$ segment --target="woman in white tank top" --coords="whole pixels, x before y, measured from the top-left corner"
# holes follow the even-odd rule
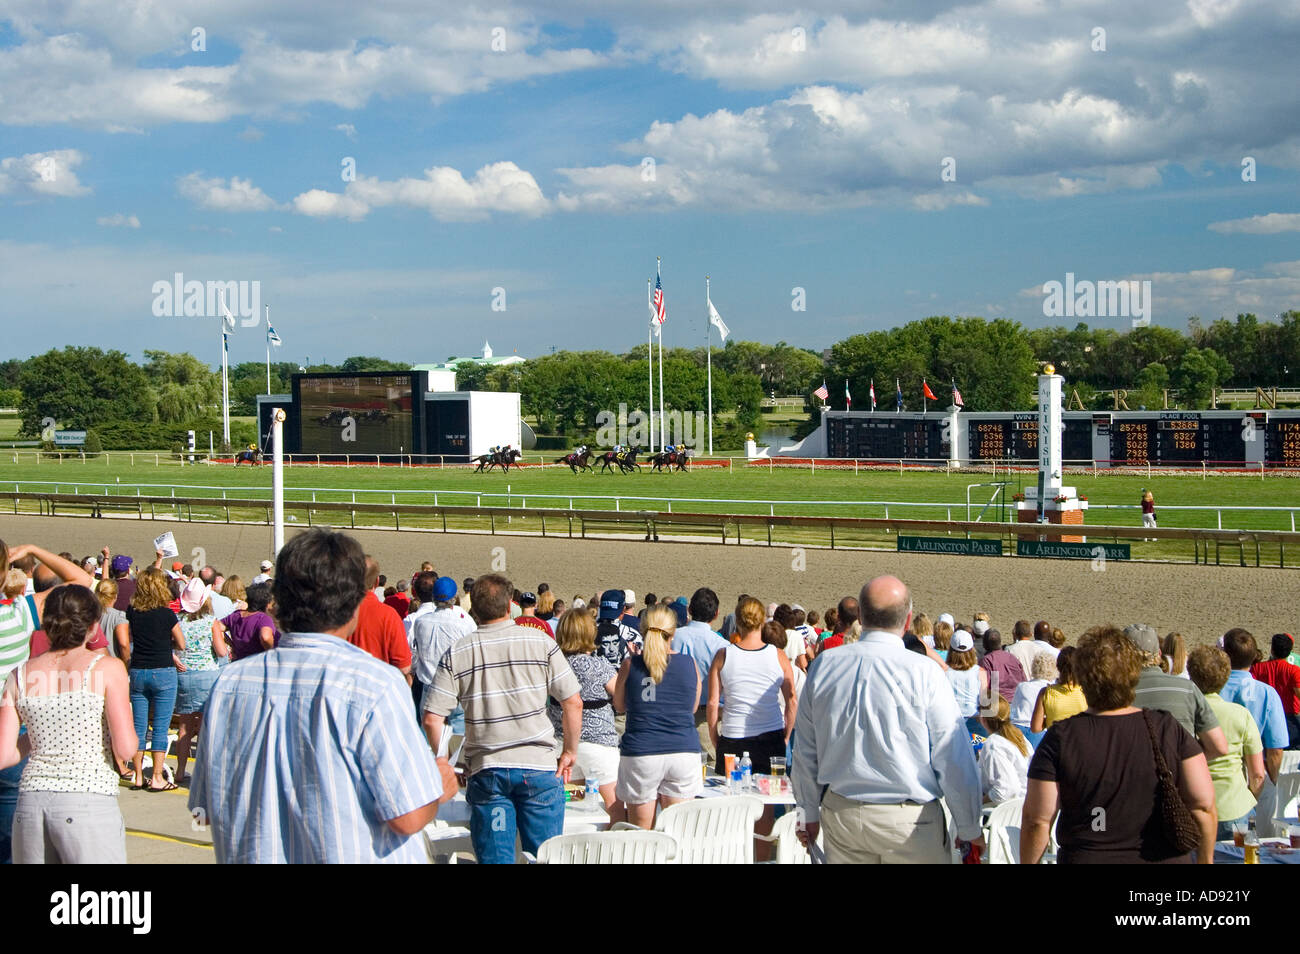
[[[121,661],[84,647],[101,613],[97,598],[84,586],[66,585],[49,592],[42,621],[52,649],[18,667],[6,681],[0,715],[0,768],[19,762],[19,717],[26,725],[31,754],[21,778],[13,828],[13,859],[15,863],[126,863],[125,832],[117,800],[119,777],[113,761],[114,752],[123,760],[134,754],[137,741],[131,713],[128,676]]]

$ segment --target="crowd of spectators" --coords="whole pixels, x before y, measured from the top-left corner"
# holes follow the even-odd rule
[[[240,577],[155,556],[145,567],[107,548],[80,561],[30,545],[0,546],[4,598],[0,603],[0,853],[19,861],[124,861],[118,785],[155,792],[189,786],[191,809],[212,828],[218,862],[415,861],[424,857],[416,835],[463,785],[475,855],[481,863],[509,862],[562,830],[567,786],[590,779],[611,820],[651,828],[658,810],[700,794],[703,767],[748,756],[757,775],[788,763],[805,841],[822,835],[830,862],[944,861],[948,855],[944,800],[963,853],[979,856],[982,808],[1023,799],[1022,860],[1038,861],[1054,824],[1061,863],[1209,861],[1215,844],[1250,816],[1269,835],[1282,750],[1300,748],[1300,668],[1291,636],[1274,634],[1264,655],[1255,635],[1238,628],[1188,653],[1185,637],[1143,624],[1093,626],[1073,642],[1046,620],[1010,619],[1007,641],[986,612],[915,614],[906,584],[881,576],[821,611],[744,594],[727,606],[708,585],[677,597],[609,586],[564,601],[544,582],[526,591],[496,573],[460,580],[427,562],[391,581],[349,535],[318,528],[297,535],[244,586]],[[1199,835],[1190,847],[1160,824],[1159,777],[1167,770]],[[53,824],[54,815],[85,821],[73,830]],[[756,830],[770,832],[775,814],[769,805]]]

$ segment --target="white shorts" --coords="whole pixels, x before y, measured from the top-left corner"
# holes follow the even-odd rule
[[[600,786],[616,783],[619,775],[620,753],[617,747],[585,742],[580,742],[578,747],[575,777],[586,779],[595,778]]]
[[[1143,528],[1156,528],[1157,526],[1155,513],[1143,513]]]
[[[681,753],[639,756],[624,756],[620,758],[616,798],[630,805],[638,805],[653,802],[660,796],[677,799],[695,798],[702,789],[702,762],[698,752]]]

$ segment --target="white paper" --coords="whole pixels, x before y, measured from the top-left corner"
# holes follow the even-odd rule
[[[156,538],[154,542],[155,551],[161,551],[164,557],[177,557],[179,553],[172,531],[168,531]]]

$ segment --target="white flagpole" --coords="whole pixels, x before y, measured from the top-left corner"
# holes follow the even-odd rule
[[[711,379],[711,316],[709,312],[711,303],[710,294],[710,279],[706,274],[706,355],[708,390],[707,409],[708,454],[711,458],[713,454],[712,435],[712,402]]]
[[[266,392],[268,396],[271,394],[270,357],[270,341],[269,304],[265,306],[267,326],[266,355],[267,388]]]
[[[666,444],[664,402],[663,369],[662,322],[658,324],[659,353],[658,359],[659,367],[659,398],[660,420],[660,440],[659,445],[662,451]],[[661,258],[657,256],[657,263],[661,263]],[[657,268],[657,275],[662,273]]]
[[[654,376],[654,360],[652,335],[655,323],[653,317],[654,313],[651,280],[647,278],[647,296],[648,308],[652,316],[647,329],[647,347],[649,383],[649,420],[650,452],[654,453],[655,449]]]
[[[227,310],[223,291],[221,295],[222,310],[220,317],[220,323],[222,350],[222,389],[223,411],[223,442],[224,448],[228,449],[230,444],[229,399],[226,315]]]

